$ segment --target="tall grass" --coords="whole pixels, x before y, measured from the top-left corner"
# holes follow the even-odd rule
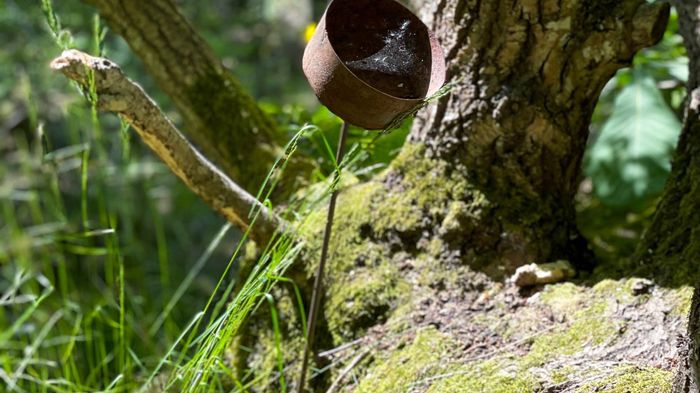
[[[0,325],[9,327],[0,335],[1,361],[0,377],[10,391],[26,392],[43,391],[67,392],[82,391],[148,391],[157,382],[161,388],[187,392],[211,391],[212,386],[223,386],[223,380],[232,378],[222,359],[228,345],[248,316],[265,301],[272,309],[272,324],[279,352],[281,344],[278,321],[270,291],[276,283],[287,280],[283,274],[300,252],[302,244],[296,240],[295,233],[305,222],[304,218],[320,204],[334,185],[330,184],[328,189],[311,199],[301,199],[292,206],[295,224],[269,244],[239,291],[232,293],[235,282],[231,273],[248,235],[244,233],[203,308],[191,310],[190,322],[183,327],[173,330],[163,328],[196,278],[231,228],[228,223],[223,226],[164,306],[158,302],[141,305],[133,304],[133,297],[139,288],[128,285],[119,228],[109,211],[106,215],[110,227],[100,230],[85,230],[69,234],[62,231],[72,223],[42,227],[21,227],[15,209],[4,209],[4,222],[18,222],[11,245],[21,243],[18,239],[46,233],[50,237],[43,247],[29,240],[22,249],[7,249],[3,258],[4,278],[13,273],[12,279],[2,283],[4,288],[0,301]],[[70,260],[46,252],[46,247],[56,246],[64,238],[78,244],[69,251],[103,263],[103,269],[90,268],[79,272],[69,267]],[[150,358],[144,354],[145,342],[163,343],[155,348],[160,357]],[[159,314],[151,322],[140,316],[142,306],[155,308]],[[98,281],[97,291],[85,289],[82,281],[88,279]],[[95,238],[104,239],[104,246],[89,245]],[[162,290],[170,290],[168,282],[156,281]],[[279,357],[280,376],[284,368],[283,359]],[[301,307],[301,297],[297,288],[297,302]],[[89,296],[92,301],[84,302],[83,296]],[[303,128],[299,137],[311,129]]]
[[[237,263],[248,234],[235,231],[193,197],[138,141],[132,140],[127,124],[96,111],[94,85],[69,107],[59,130],[47,130],[37,115],[30,125],[26,140],[18,136],[18,148],[4,156],[0,169],[0,391],[33,392],[125,392],[161,389],[191,392],[214,391],[232,381],[231,369],[223,361],[225,350],[244,322],[259,306],[271,307],[271,327],[275,333],[281,386],[285,387],[279,320],[271,290],[277,283],[290,281],[284,273],[303,248],[295,235],[307,222],[306,218],[326,200],[335,183],[290,202],[284,214],[292,224],[265,247],[249,276],[238,278]],[[273,208],[270,198],[290,156],[310,137],[327,142],[316,127],[302,127],[293,137],[257,194],[266,208]],[[74,46],[76,41],[62,26],[50,0],[42,0],[41,5],[50,35],[60,50]],[[105,33],[98,16],[94,16],[90,44],[94,55],[103,53]],[[26,82],[26,107],[37,107],[30,81]],[[305,315],[299,289],[293,283],[302,323]],[[193,235],[194,225],[207,228],[208,237]],[[360,156],[355,148],[343,165],[348,166]],[[332,152],[327,159],[337,168]],[[253,222],[261,211],[251,211]],[[210,277],[219,277],[214,283],[206,280]]]

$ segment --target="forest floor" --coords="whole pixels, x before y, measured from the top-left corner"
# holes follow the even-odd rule
[[[461,279],[425,279],[431,275],[429,263],[408,257],[398,267],[401,275],[412,287],[411,300],[392,312],[386,322],[369,329],[366,336],[321,354],[332,366],[331,379],[334,383],[330,391],[365,392],[540,392],[544,393],[585,392],[618,392],[647,393],[670,392],[685,331],[693,290],[687,285],[663,286],[647,278],[627,276],[631,265],[629,260],[618,256],[634,247],[643,217],[626,216],[617,227],[602,212],[596,220],[610,232],[588,236],[601,259],[597,268],[570,281],[521,289],[511,282],[499,283],[472,271],[455,271],[449,276]],[[583,226],[596,227],[597,223],[584,221]],[[621,236],[616,241],[613,232]]]
[[[684,334],[692,291],[689,287],[663,288],[646,279],[632,279],[568,282],[523,290],[510,285],[494,284],[480,293],[430,289],[416,295],[409,312],[369,331],[365,337],[327,355],[330,360],[353,359],[339,375],[347,391],[368,392],[603,392],[669,392],[678,356],[678,345]]]

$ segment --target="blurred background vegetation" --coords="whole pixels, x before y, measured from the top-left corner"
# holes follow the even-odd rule
[[[48,1],[0,0],[0,93],[0,385],[23,391],[129,390],[135,386],[115,381],[127,375],[148,375],[161,362],[196,313],[202,310],[218,283],[241,236],[183,186],[114,115],[94,115],[91,105],[74,85],[49,71],[48,64],[66,46],[107,56],[122,66],[128,76],[140,83],[178,125],[180,118],[121,38],[109,32],[91,8],[76,0],[60,0],[50,11]],[[641,233],[669,174],[671,156],[679,133],[687,74],[687,62],[674,15],[662,43],[637,55],[634,68],[622,71],[605,88],[594,117],[578,202],[582,228],[601,257],[611,259],[629,255]],[[325,141],[335,141],[339,121],[317,103],[301,74],[300,63],[306,29],[324,12],[325,0],[212,0],[204,2],[178,2],[183,12],[242,83],[291,137],[305,124],[314,124],[319,130],[307,136],[300,147],[319,161],[318,180],[333,167]],[[364,145],[364,153],[351,168],[358,176],[368,176],[382,169],[400,149],[410,126],[410,121],[399,130],[376,139],[374,134],[353,129],[351,143]],[[63,28],[56,36],[49,26],[54,14]],[[224,285],[237,279],[235,270],[224,275]]]

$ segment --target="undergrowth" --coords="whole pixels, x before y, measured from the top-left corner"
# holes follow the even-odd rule
[[[211,212],[168,172],[167,168],[131,138],[127,123],[97,113],[95,88],[78,91],[85,97],[68,106],[63,123],[70,135],[47,129],[35,113],[15,147],[4,152],[0,173],[0,363],[0,390],[20,392],[71,392],[82,391],[123,392],[161,390],[189,392],[219,391],[233,383],[240,392],[248,388],[237,381],[225,360],[224,352],[246,318],[260,306],[272,308],[271,328],[279,333],[275,300],[269,293],[276,283],[287,280],[285,270],[294,261],[303,245],[295,238],[309,214],[325,201],[334,185],[327,181],[325,189],[296,197],[281,213],[293,224],[266,246],[249,277],[239,278],[236,263],[249,233],[238,233]],[[288,159],[305,140],[320,141],[332,151],[318,127],[302,126],[297,131],[260,190],[258,197],[271,210],[270,197]],[[41,6],[51,38],[60,51],[86,42],[85,37],[76,39],[62,26],[50,0],[42,0]],[[106,31],[95,14],[88,42],[93,55],[104,55]],[[330,161],[336,171],[362,157],[355,148],[343,164]],[[32,108],[40,107],[27,81],[25,106]],[[300,295],[296,296],[302,322],[305,318]],[[281,346],[280,334],[276,334],[278,354]],[[279,360],[280,376],[286,366]]]

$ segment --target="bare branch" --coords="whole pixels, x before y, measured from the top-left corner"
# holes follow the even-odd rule
[[[154,101],[149,98],[142,88],[125,76],[118,65],[105,58],[94,57],[76,50],[67,50],[51,63],[51,68],[60,72],[86,89],[90,86],[92,77],[97,95],[99,109],[119,114],[134,128],[144,141],[187,186],[224,217],[243,230],[251,229],[250,234],[253,239],[263,244],[270,240],[275,231],[284,225],[283,221],[272,214],[251,195],[234,182],[195,149],[163,113]],[[255,208],[260,208],[261,212],[253,227],[249,213]]]

